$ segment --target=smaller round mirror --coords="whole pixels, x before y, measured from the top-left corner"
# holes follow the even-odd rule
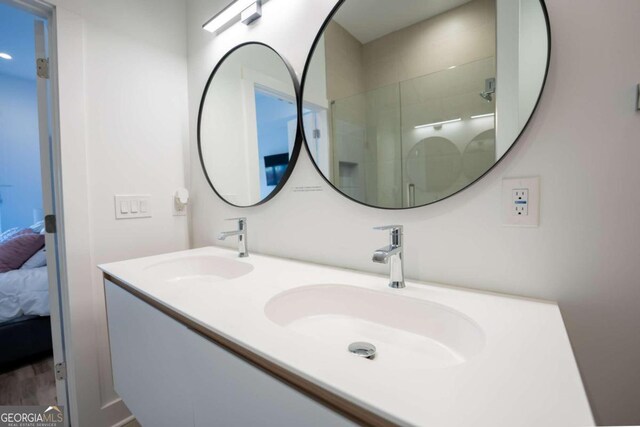
[[[297,104],[299,86],[293,69],[275,50],[264,44],[252,42],[235,47],[218,63],[207,82],[201,102],[198,123],[198,146],[201,163],[207,179],[215,193],[226,202],[236,207],[246,207],[258,205],[270,199],[282,188],[293,168],[301,146],[301,137],[298,133],[298,121]]]

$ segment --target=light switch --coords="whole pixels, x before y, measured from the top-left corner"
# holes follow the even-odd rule
[[[151,202],[150,204],[151,195],[115,195],[115,213],[116,219],[129,219],[146,218],[151,217]]]

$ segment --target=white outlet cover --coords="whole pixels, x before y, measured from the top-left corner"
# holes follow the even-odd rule
[[[183,206],[183,210],[178,210],[175,199],[174,195],[171,199],[172,206],[173,216],[187,216],[188,212],[188,205]]]
[[[540,207],[540,177],[525,177],[523,178],[504,178],[502,185],[502,209],[503,225],[507,226],[526,227],[535,227],[539,226]],[[525,216],[516,214],[514,206],[514,190],[523,189],[528,190],[528,212]]]

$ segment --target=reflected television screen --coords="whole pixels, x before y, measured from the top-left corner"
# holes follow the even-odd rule
[[[264,162],[267,185],[272,186],[277,186],[280,181],[283,177],[287,169],[289,161],[289,157],[288,153],[282,153],[280,154],[272,155],[264,157]]]

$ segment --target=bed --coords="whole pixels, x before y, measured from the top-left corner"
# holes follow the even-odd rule
[[[2,346],[2,350],[0,353],[0,373],[13,369],[18,366],[36,359],[52,352],[52,344],[50,316],[31,316],[25,315],[17,318],[0,324],[0,342]]]
[[[8,271],[0,272],[0,349],[0,372],[4,372],[24,363],[28,363],[38,357],[52,352],[52,345],[49,300],[49,290],[48,273],[46,263],[46,251],[43,246],[30,256],[20,267]],[[0,240],[0,245],[4,244],[9,239],[5,238],[4,241]]]

